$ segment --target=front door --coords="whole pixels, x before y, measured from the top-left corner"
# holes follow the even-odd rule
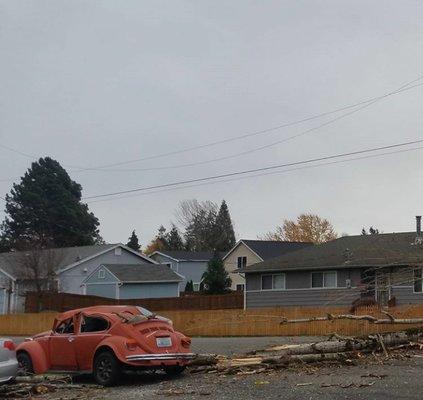
[[[77,363],[74,345],[75,335],[73,318],[60,322],[50,337],[49,342],[50,365],[53,370],[73,371],[77,370]]]

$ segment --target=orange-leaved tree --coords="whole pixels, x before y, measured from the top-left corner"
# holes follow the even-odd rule
[[[338,236],[330,222],[326,219],[314,214],[302,214],[298,216],[296,221],[284,219],[282,225],[277,227],[274,232],[270,232],[264,235],[262,239],[271,240],[306,242],[310,242],[315,244],[319,244],[336,239]]]

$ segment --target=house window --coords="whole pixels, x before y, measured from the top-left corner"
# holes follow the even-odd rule
[[[237,264],[238,268],[242,268],[246,267],[247,263],[247,257],[245,256],[241,256],[243,257],[238,257],[237,262]]]
[[[335,271],[331,271],[327,272],[316,272],[312,273],[312,288],[335,288],[337,285],[337,272]]]
[[[236,290],[239,291],[244,291],[244,284],[237,284],[236,286]]]
[[[270,274],[268,275],[262,275],[261,280],[261,290],[276,290],[285,289],[285,274]]]
[[[419,268],[420,269],[414,269],[414,291],[415,293],[419,293],[423,292],[422,276],[422,272],[423,270]]]
[[[100,279],[104,279],[105,277],[105,271],[104,269],[100,269],[98,273],[98,278]]]
[[[198,292],[200,289],[200,283],[193,283],[193,288],[194,292]]]
[[[122,248],[120,247],[116,247],[114,251],[116,257],[117,256],[121,256],[122,252]]]

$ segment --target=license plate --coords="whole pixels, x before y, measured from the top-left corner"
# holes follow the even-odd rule
[[[159,338],[156,338],[156,341],[157,347],[170,347],[172,346],[172,342],[170,337],[163,337]]]

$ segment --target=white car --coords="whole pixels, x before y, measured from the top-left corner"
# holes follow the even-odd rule
[[[0,383],[6,383],[14,380],[17,375],[18,371],[18,362],[16,358],[15,344],[12,340],[4,338],[0,338]]]

